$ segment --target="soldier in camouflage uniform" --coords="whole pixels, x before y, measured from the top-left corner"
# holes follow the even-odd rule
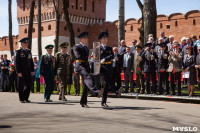
[[[57,53],[56,54],[57,66],[58,67],[57,72],[59,82],[60,86],[60,92],[61,90],[60,94],[59,99],[60,100],[66,101],[67,99],[65,97],[66,90],[67,86],[67,84],[69,84],[71,76],[72,69],[72,65],[71,61],[70,56],[67,52],[67,48],[69,44],[67,42],[60,44],[61,50],[61,51]]]

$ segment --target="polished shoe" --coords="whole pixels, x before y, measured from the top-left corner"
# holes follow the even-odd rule
[[[106,103],[102,103],[101,106],[105,107],[109,107]]]
[[[177,93],[176,96],[181,96],[181,94]]]
[[[175,93],[171,93],[170,95],[175,95]],[[176,93],[176,95],[177,95],[177,94]]]
[[[104,91],[104,90],[105,89],[101,88],[98,93],[98,96],[96,97],[100,98]]]
[[[25,103],[25,101],[20,101],[21,103]]]
[[[65,98],[63,98],[62,101],[67,101],[67,99]]]
[[[32,101],[28,100],[25,100],[26,103],[30,103]]]
[[[62,100],[60,96],[59,99],[60,100]]]
[[[193,95],[189,95],[188,98],[191,98],[192,96]]]
[[[52,100],[48,99],[48,102],[54,102]]]
[[[86,104],[82,104],[80,105],[84,108],[88,108],[90,107]]]
[[[43,100],[46,102],[48,102],[48,100],[46,99]]]

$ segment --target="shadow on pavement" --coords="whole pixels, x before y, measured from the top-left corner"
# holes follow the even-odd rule
[[[12,126],[8,125],[0,125],[0,129],[3,128],[12,128]]]
[[[165,109],[163,108],[158,108],[144,107],[129,107],[119,106],[111,107],[113,106],[109,107],[105,107],[102,109],[109,110],[146,110],[159,109]]]

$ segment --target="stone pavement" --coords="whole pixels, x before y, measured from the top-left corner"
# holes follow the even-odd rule
[[[0,133],[82,133],[150,133],[165,133],[172,132],[172,127],[180,126],[183,127],[198,127],[198,132],[200,132],[200,119],[199,115],[200,109],[200,104],[194,104],[160,101],[145,100],[137,99],[115,98],[108,98],[108,105],[111,105],[107,108],[102,108],[100,104],[101,99],[93,97],[88,97],[88,104],[91,108],[82,108],[79,103],[80,97],[76,96],[65,96],[69,100],[65,102],[58,101],[58,95],[52,95],[51,99],[55,102],[49,103],[44,103],[43,98],[43,94],[31,94],[30,99],[33,103],[21,103],[18,101],[18,97],[17,93],[0,93]]]

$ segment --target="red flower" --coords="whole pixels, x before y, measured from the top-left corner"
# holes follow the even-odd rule
[[[160,70],[160,72],[163,72],[163,70]]]
[[[141,68],[138,68],[138,72],[140,69]]]
[[[91,57],[92,56],[89,56],[89,60]]]
[[[14,64],[10,64],[10,67],[14,66]]]
[[[58,82],[60,81],[56,81],[56,84],[60,83]]]

